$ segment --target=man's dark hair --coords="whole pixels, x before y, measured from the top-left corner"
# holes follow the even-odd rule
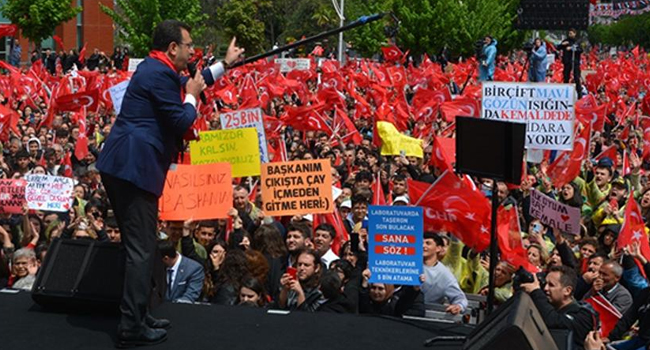
[[[398,174],[394,175],[392,180],[395,181],[405,181],[407,180],[405,176],[401,174]]]
[[[548,273],[555,272],[560,273],[560,284],[564,287],[572,287],[571,294],[572,296],[577,284],[577,275],[574,269],[563,265],[560,266],[554,266],[550,267]]]
[[[174,244],[171,240],[162,240],[164,241],[159,241],[158,246],[160,252],[163,258],[166,257],[170,258],[174,258],[178,255],[175,249]]]
[[[43,156],[46,160],[56,156],[56,151],[52,148],[48,148],[46,149],[45,150]]]
[[[202,227],[210,228],[214,228],[216,231],[218,228],[218,222],[217,222],[214,220],[200,220],[197,225],[197,229],[199,229]]]
[[[588,261],[590,261],[596,258],[602,258],[603,260],[603,262],[607,260],[608,260],[606,255],[601,252],[596,252],[588,258]]]
[[[369,203],[369,201],[367,197],[366,196],[357,194],[352,197],[352,205],[353,207],[357,204],[359,203],[368,205]]]
[[[341,294],[341,288],[342,282],[337,272],[333,270],[329,270],[324,272],[324,273],[320,280],[320,289],[325,299],[332,299]]]
[[[166,51],[169,46],[172,42],[176,42],[178,44],[182,43],[182,29],[184,29],[191,33],[191,27],[184,23],[177,20],[169,19],[171,20],[165,20],[157,25],[154,31],[153,38],[153,43],[152,50]]]
[[[311,238],[311,230],[308,224],[298,222],[294,222],[289,224],[287,228],[287,232],[298,231],[302,234],[303,238],[304,239]]]
[[[344,282],[350,279],[355,269],[353,265],[347,260],[342,259],[338,259],[333,261],[331,261],[329,269],[332,270],[339,271],[343,273],[345,277]],[[342,254],[344,251],[342,248],[341,250]]]
[[[586,245],[591,245],[595,248],[597,249],[598,247],[598,242],[596,238],[592,237],[587,237],[582,240],[579,245],[580,247],[581,248]]]
[[[434,232],[424,232],[424,239],[433,239],[437,246],[443,246],[444,244],[443,238],[438,234]]]
[[[55,135],[57,139],[61,138],[65,138],[69,137],[69,132],[67,130],[63,129],[58,129],[55,134]]]
[[[336,237],[336,232],[335,227],[328,223],[321,223],[314,229],[314,233],[319,230],[328,232],[332,240]]]
[[[106,227],[115,228],[119,228],[115,217],[113,216],[108,216],[104,221],[104,225],[105,223]]]

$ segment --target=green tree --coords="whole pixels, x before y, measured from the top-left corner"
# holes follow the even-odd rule
[[[151,48],[153,32],[156,26],[165,19],[176,19],[188,24],[193,28],[192,32],[193,36],[200,36],[203,26],[199,26],[207,17],[201,10],[200,0],[116,0],[116,9],[112,9],[100,3],[101,10],[112,18],[114,22],[118,25],[118,36],[130,45],[133,53],[137,57],[142,57],[146,55]]]
[[[588,30],[589,39],[592,44],[621,45],[640,45],[644,47],[650,47],[650,31],[647,29],[650,28],[650,12],[645,14],[634,16],[628,16],[623,18],[617,22],[610,25],[597,25],[591,26]]]
[[[237,36],[237,45],[246,49],[247,54],[251,55],[262,52],[269,44],[265,35],[265,27],[263,19],[263,13],[271,10],[273,3],[269,0],[232,0],[225,3],[221,9],[217,12],[217,16],[219,23],[227,37]]]
[[[7,0],[0,8],[0,12],[13,23],[18,25],[23,35],[36,45],[36,47],[40,52],[40,43],[45,39],[51,36],[57,26],[72,19],[83,10],[81,7],[70,7],[70,0]]]
[[[520,45],[524,35],[523,31],[514,31],[512,24],[516,16],[517,0],[393,0],[392,10],[401,21],[400,31],[398,37],[398,46],[406,49],[410,49],[412,54],[435,53],[446,46],[453,54],[467,56],[473,54],[473,43],[487,35],[491,35],[499,41],[506,39],[503,45],[499,45],[499,51],[504,52],[516,45]]]
[[[393,25],[389,19],[382,21],[378,21],[358,27],[354,29],[344,33],[345,40],[350,43],[355,51],[365,57],[370,57],[376,54],[380,53],[380,48],[387,43],[387,38],[384,30],[385,26]],[[345,15],[347,19],[346,24],[360,17],[388,11],[391,5],[391,0],[373,0],[369,1],[357,0],[346,1]]]

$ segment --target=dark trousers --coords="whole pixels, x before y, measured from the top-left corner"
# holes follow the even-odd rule
[[[564,64],[563,69],[563,79],[564,83],[570,83],[571,75],[573,71],[573,76],[576,87],[576,91],[579,99],[582,97],[581,74],[580,66],[578,62],[577,64],[570,65],[572,64]]]
[[[121,237],[126,253],[125,275],[123,297],[120,305],[121,315],[120,330],[136,330],[144,326],[144,319],[148,312],[148,307],[152,290],[152,278],[157,247],[156,243],[157,227],[158,199],[156,195],[141,189],[127,181],[102,173],[102,180],[115,215],[121,233]]]

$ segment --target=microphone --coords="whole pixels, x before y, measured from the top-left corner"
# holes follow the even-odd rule
[[[187,64],[187,68],[190,75],[190,78],[193,78],[196,74],[196,64],[193,62],[188,62]],[[203,104],[205,105],[207,104],[207,100],[204,92],[202,91],[201,90],[200,97],[200,98]]]

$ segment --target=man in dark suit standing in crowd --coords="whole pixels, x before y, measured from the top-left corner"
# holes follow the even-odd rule
[[[166,279],[167,285],[166,295],[165,300],[173,302],[189,303],[198,301],[203,285],[205,275],[203,267],[197,262],[182,255],[175,250],[175,246],[171,240],[161,241],[158,245],[167,273]]]
[[[172,162],[176,160],[183,137],[197,117],[196,104],[202,90],[224,74],[225,68],[237,59],[244,50],[235,46],[235,39],[231,42],[224,61],[213,65],[189,78],[180,78],[179,73],[187,69],[188,62],[194,52],[189,26],[176,20],[165,20],[156,27],[153,36],[153,48],[149,55],[138,67],[131,80],[124,97],[121,112],[116,120],[97,163],[120,229],[126,252],[126,267],[123,297],[120,307],[122,315],[118,331],[118,347],[157,344],[167,339],[165,328],[169,327],[169,321],[155,319],[148,313],[148,305],[151,292],[157,229],[158,200],[162,193],[165,177]],[[181,97],[184,90],[185,94],[184,101]]]

